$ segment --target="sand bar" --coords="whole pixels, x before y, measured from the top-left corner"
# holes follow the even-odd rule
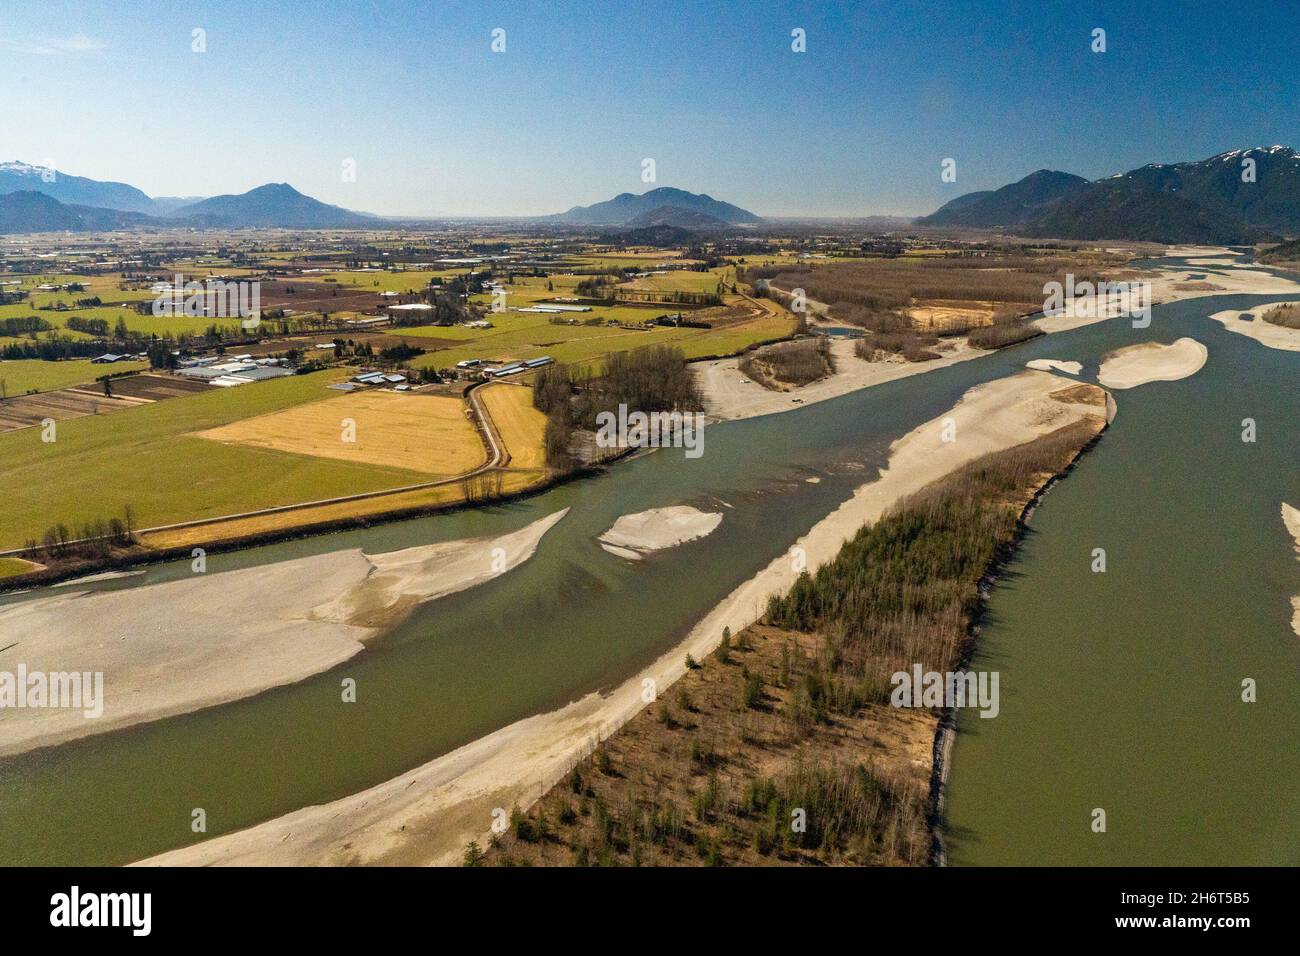
[[[714,421],[736,420],[787,411],[876,385],[941,368],[991,353],[970,347],[964,340],[940,359],[924,362],[867,362],[854,355],[853,340],[837,336],[831,343],[837,372],[811,384],[784,392],[771,392],[739,372],[737,358],[694,363],[690,366],[704,395],[706,414]],[[1212,295],[1243,293],[1263,294],[1300,292],[1300,284],[1288,278],[1233,260],[1242,254],[1221,246],[1170,246],[1165,256],[1225,259],[1232,267],[1197,281],[1184,265],[1146,269],[1123,281],[1143,281],[1151,284],[1149,303],[1156,304]],[[1083,308],[1080,301],[1065,303],[1060,315],[1039,317],[1032,323],[1045,333],[1067,331],[1125,315],[1140,303],[1134,292],[1128,289],[1113,297],[1109,307]],[[844,325],[829,318],[827,304],[807,299],[810,326]]]
[[[1081,362],[1050,359],[1035,359],[1026,363],[1026,368],[1045,371],[1057,370],[1073,375],[1077,375],[1081,373],[1083,367]]]
[[[29,672],[103,673],[103,714],[87,718],[82,708],[0,708],[0,757],[232,701],[318,674],[354,656],[404,609],[426,600],[473,586],[530,558],[543,534],[565,515],[562,511],[500,538],[446,543],[369,557],[356,548],[225,573],[196,574],[180,580],[115,591],[65,591],[0,607],[0,671],[16,674],[20,664]]]
[[[899,500],[979,456],[1014,446],[1086,417],[1102,428],[1101,405],[1058,401],[1052,393],[1081,388],[1047,372],[1029,371],[976,386],[948,413],[921,426],[893,444],[888,467],[753,578],[733,591],[675,647],[608,695],[591,694],[560,709],[519,721],[390,781],[324,805],[308,807],[265,823],[151,858],[144,863],[158,865],[230,864],[234,865],[455,864],[470,840],[486,841],[494,809],[529,805],[564,775],[575,760],[645,706],[642,681],[653,680],[660,695],[683,673],[686,653],[701,659],[719,642],[724,626],[736,632],[757,620],[770,595],[787,591],[804,565],[812,571],[835,556],[845,541]]]
[[[1194,339],[1183,337],[1168,345],[1154,342],[1141,343],[1123,348],[1111,353],[1103,360],[1098,378],[1099,382],[1108,388],[1125,389],[1157,381],[1175,381],[1196,373],[1205,363],[1209,353],[1204,345]]]
[[[599,541],[606,550],[624,557],[638,559],[644,554],[670,548],[705,536],[715,531],[723,519],[720,513],[704,512],[690,506],[672,506],[621,516],[610,529],[600,536]]]
[[[942,368],[990,353],[985,350],[970,348],[963,340],[960,346],[937,359],[924,362],[887,361],[869,362],[856,356],[852,339],[836,336],[830,345],[837,369],[834,373],[805,386],[781,392],[766,389],[738,370],[738,359],[732,358],[692,364],[691,368],[705,396],[705,412],[709,419],[716,421],[736,420],[787,411],[841,396],[857,390]]]
[[[1212,314],[1210,318],[1223,324],[1228,330],[1254,339],[1267,347],[1289,351],[1300,351],[1300,329],[1289,328],[1266,321],[1263,315],[1280,305],[1296,303],[1293,302],[1273,302],[1246,310],[1235,309],[1222,311]]]

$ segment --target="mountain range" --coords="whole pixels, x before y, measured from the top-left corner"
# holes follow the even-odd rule
[[[68,174],[47,167],[19,162],[0,162],[0,194],[20,192],[39,192],[64,204],[91,207],[152,215],[162,214],[155,200],[134,186],[117,182],[95,180]]]
[[[763,220],[752,212],[703,194],[697,194],[670,187],[660,187],[639,195],[624,192],[610,200],[587,206],[576,206],[563,213],[541,218],[548,221],[579,225],[612,225],[637,227],[667,225],[689,228],[704,228],[729,225],[756,224]]]
[[[999,189],[966,193],[917,221],[917,225],[992,229],[1025,236],[1080,240],[1138,240],[1171,243],[1247,243],[1300,235],[1300,153],[1284,145],[1231,151],[1197,162],[1149,165],[1094,182],[1066,172],[1042,169]],[[21,162],[0,163],[0,233],[168,228],[380,229],[391,221],[320,202],[283,183],[265,184],[241,194],[207,198],[153,197],[126,183],[96,181]],[[533,220],[543,224],[608,227],[613,229],[710,231],[763,222],[756,214],[713,197],[661,186],[640,195],[624,193],[604,202]]]
[[[1171,164],[1153,164],[1093,182],[1068,173],[1041,170],[997,190],[970,193],[957,197],[930,215],[916,220],[919,225],[1000,229],[1025,236],[1083,240],[1116,239],[1179,243],[1248,243],[1300,233],[1300,153],[1284,145],[1230,151],[1200,161]]]
[[[0,163],[0,233],[165,228],[332,228],[337,229],[376,228],[384,223],[380,218],[322,203],[283,183],[262,185],[242,194],[211,197],[151,197],[129,184],[93,180],[21,162]]]
[[[237,228],[350,229],[383,228],[385,219],[323,203],[307,196],[285,183],[266,184],[240,194],[209,197],[151,197],[134,186],[117,182],[99,181],[21,162],[0,163],[0,234],[58,231],[93,231],[159,228]],[[608,201],[537,219],[540,223],[610,226],[627,229],[680,229],[695,232],[762,222],[756,214],[708,196],[662,186],[639,196],[627,192]]]
[[[160,222],[142,213],[63,203],[45,194],[34,191],[23,191],[0,195],[0,234],[71,231],[78,232],[96,232],[144,228]]]
[[[382,224],[382,220],[377,217],[326,204],[305,195],[286,183],[262,185],[242,194],[216,196],[175,209],[170,218],[220,228],[252,228],[265,227],[288,228],[373,228]]]

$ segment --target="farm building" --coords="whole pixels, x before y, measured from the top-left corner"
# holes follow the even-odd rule
[[[395,313],[401,315],[422,314],[432,312],[434,307],[425,303],[408,303],[403,304],[384,306],[390,314]]]
[[[537,306],[516,308],[515,311],[523,313],[546,314],[558,314],[576,312],[580,313],[592,311],[591,307],[585,306],[557,305],[541,305]]]
[[[292,370],[276,367],[262,366],[232,374],[230,377],[237,378],[249,382],[261,381],[290,376],[295,374]]]

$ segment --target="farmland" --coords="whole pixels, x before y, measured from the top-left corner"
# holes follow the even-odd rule
[[[31,427],[49,420],[57,422],[134,407],[137,403],[129,399],[105,396],[97,389],[68,388],[11,397],[0,403],[0,432]]]
[[[449,232],[435,238],[305,239],[267,235],[211,240],[203,251],[191,236],[173,236],[117,269],[103,253],[53,249],[35,269],[2,270],[6,290],[26,297],[0,307],[0,318],[38,318],[49,330],[14,324],[3,342],[20,346],[60,338],[77,357],[58,361],[15,359],[0,364],[8,400],[0,406],[0,455],[20,506],[0,515],[0,549],[18,547],[62,524],[70,533],[127,512],[135,529],[201,522],[197,525],[143,534],[146,546],[199,542],[405,509],[446,506],[535,486],[549,476],[544,454],[545,418],[531,406],[530,375],[479,390],[479,399],[509,457],[477,486],[456,479],[483,466],[487,452],[462,396],[466,381],[482,374],[455,368],[462,360],[513,361],[549,356],[587,374],[600,374],[607,356],[648,345],[670,345],[688,359],[730,355],[793,335],[799,319],[776,300],[753,296],[746,269],[833,271],[864,266],[854,247],[837,246],[834,256],[810,251],[807,239],[748,244],[744,256],[682,248],[626,248],[518,230]],[[240,332],[238,318],[156,315],[144,306],[177,277],[194,282],[211,278],[257,280],[264,321],[258,330]],[[213,390],[200,375],[170,374],[162,365],[217,364],[244,355],[267,364],[322,372]],[[346,319],[381,315],[387,306],[431,302],[444,324],[351,327]],[[409,380],[403,393],[368,390],[340,394],[325,387],[376,367]],[[160,370],[136,376],[145,363],[92,366],[87,358],[97,350],[149,352]],[[43,443],[35,426],[48,417],[58,421],[56,442]],[[518,310],[560,304],[585,310],[551,313]],[[106,397],[96,376],[119,373]],[[343,440],[344,421],[356,424],[355,441]]]
[[[92,364],[89,359],[75,360],[54,362],[35,360],[22,360],[0,361],[0,380],[3,384],[0,395],[14,396],[36,391],[41,392],[94,382],[95,378],[112,373],[140,370],[147,367],[146,362],[124,362],[107,365]]]
[[[37,567],[34,563],[23,559],[15,558],[0,558],[0,579],[29,572]]]
[[[545,458],[543,444],[546,422],[545,416],[533,406],[531,389],[510,384],[500,383],[486,386],[479,393],[510,455],[509,468],[519,470],[545,471]]]
[[[343,376],[339,372],[287,378],[238,389],[210,391],[188,397],[129,408],[108,415],[79,418],[59,423],[56,442],[44,444],[35,428],[0,434],[0,454],[7,488],[14,489],[22,506],[0,511],[0,549],[20,547],[29,539],[39,539],[55,520],[69,526],[121,514],[127,504],[134,508],[137,526],[146,527],[418,483],[428,478],[426,474],[396,467],[346,461],[202,439],[192,433],[330,397],[324,385]]]
[[[439,477],[454,476],[473,469],[485,461],[485,452],[476,430],[467,418],[462,400],[449,397],[376,391],[349,394],[301,405],[197,433],[202,438],[220,442],[365,464],[396,467]]]
[[[573,298],[582,275],[557,275],[549,277],[520,277],[501,286],[506,290],[506,310],[493,312],[494,296],[487,292],[471,297],[471,302],[487,310],[492,329],[428,326],[394,330],[393,334],[428,337],[433,352],[416,361],[417,366],[447,368],[467,359],[520,360],[548,355],[563,362],[592,362],[611,352],[655,344],[669,344],[681,347],[688,358],[731,353],[756,343],[789,336],[796,326],[792,315],[768,302],[727,294],[724,306],[689,311],[667,302],[639,304],[590,305],[590,311],[564,316],[518,312],[514,310]],[[714,292],[723,275],[734,276],[734,269],[726,268],[708,272],[682,270],[633,280],[621,287],[648,292]],[[712,328],[668,327],[664,326],[640,327],[660,315],[684,311],[689,319],[711,324]]]

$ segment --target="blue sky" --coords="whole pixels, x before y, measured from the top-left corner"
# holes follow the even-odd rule
[[[654,158],[658,184],[706,192],[765,215],[920,214],[965,191],[996,187],[1044,166],[1096,178],[1143,164],[1202,158],[1232,148],[1278,143],[1299,146],[1300,71],[1295,66],[1300,8],[1289,2],[1058,3],[1054,2],[676,2],[343,2],[279,3],[6,0],[0,44],[7,93],[0,130],[0,160],[51,161],[67,173],[129,182],[154,195],[211,195],[283,180],[322,200],[385,215],[533,215],[643,190],[641,161]],[[940,182],[940,163],[949,156],[957,161],[957,183]],[[1094,27],[1107,30],[1107,53],[1089,50]],[[807,31],[807,53],[791,52],[791,29]],[[207,53],[191,52],[192,29],[206,30]],[[506,30],[506,52],[491,52],[491,30]],[[343,160],[356,160],[356,182],[342,181]]]

